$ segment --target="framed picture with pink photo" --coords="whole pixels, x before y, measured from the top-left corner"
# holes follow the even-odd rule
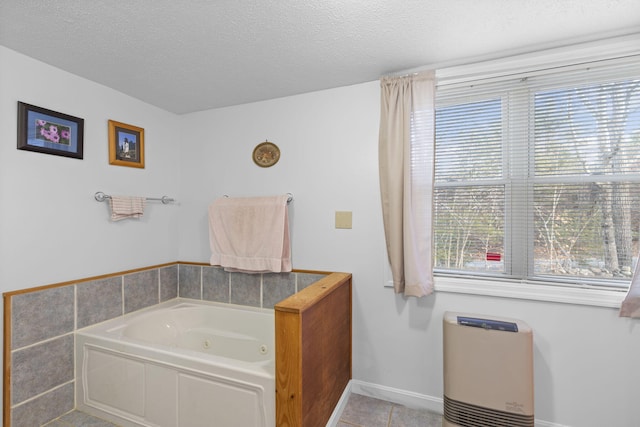
[[[84,119],[22,102],[18,101],[18,110],[17,149],[74,158],[83,160],[83,143]]]

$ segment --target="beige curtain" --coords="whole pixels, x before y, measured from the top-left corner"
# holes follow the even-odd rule
[[[409,76],[397,77],[385,77],[381,79],[381,107],[379,145],[379,166],[382,208],[387,250],[393,278],[395,292],[410,296],[419,297],[433,293],[432,254],[432,217],[435,120],[435,80],[433,70]]]
[[[629,290],[625,298],[622,303],[619,314],[622,317],[640,318],[640,259],[636,265]]]

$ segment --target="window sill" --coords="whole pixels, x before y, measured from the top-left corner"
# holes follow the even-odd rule
[[[468,294],[551,302],[602,307],[619,309],[620,305],[626,294],[625,290],[600,289],[573,287],[567,286],[493,281],[485,279],[477,279],[436,276],[435,281],[435,292],[442,292]]]

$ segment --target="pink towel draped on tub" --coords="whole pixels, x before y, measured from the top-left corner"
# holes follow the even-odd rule
[[[110,196],[111,216],[112,221],[117,221],[129,218],[139,218],[143,215],[146,202],[146,198],[142,197],[120,196]]]
[[[291,259],[287,204],[288,195],[268,197],[232,198],[223,197],[216,200],[209,206],[209,230],[211,252],[210,265],[220,265],[228,271],[239,271],[255,273],[262,272],[291,272]]]

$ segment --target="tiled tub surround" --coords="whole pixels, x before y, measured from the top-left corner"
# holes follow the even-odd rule
[[[4,386],[4,426],[9,427],[32,427],[42,425],[73,409],[75,380],[74,365],[74,331],[79,329],[179,297],[205,300],[273,309],[275,303],[293,294],[325,276],[316,272],[299,272],[272,274],[229,273],[218,267],[192,263],[179,262],[43,287],[5,293]]]

